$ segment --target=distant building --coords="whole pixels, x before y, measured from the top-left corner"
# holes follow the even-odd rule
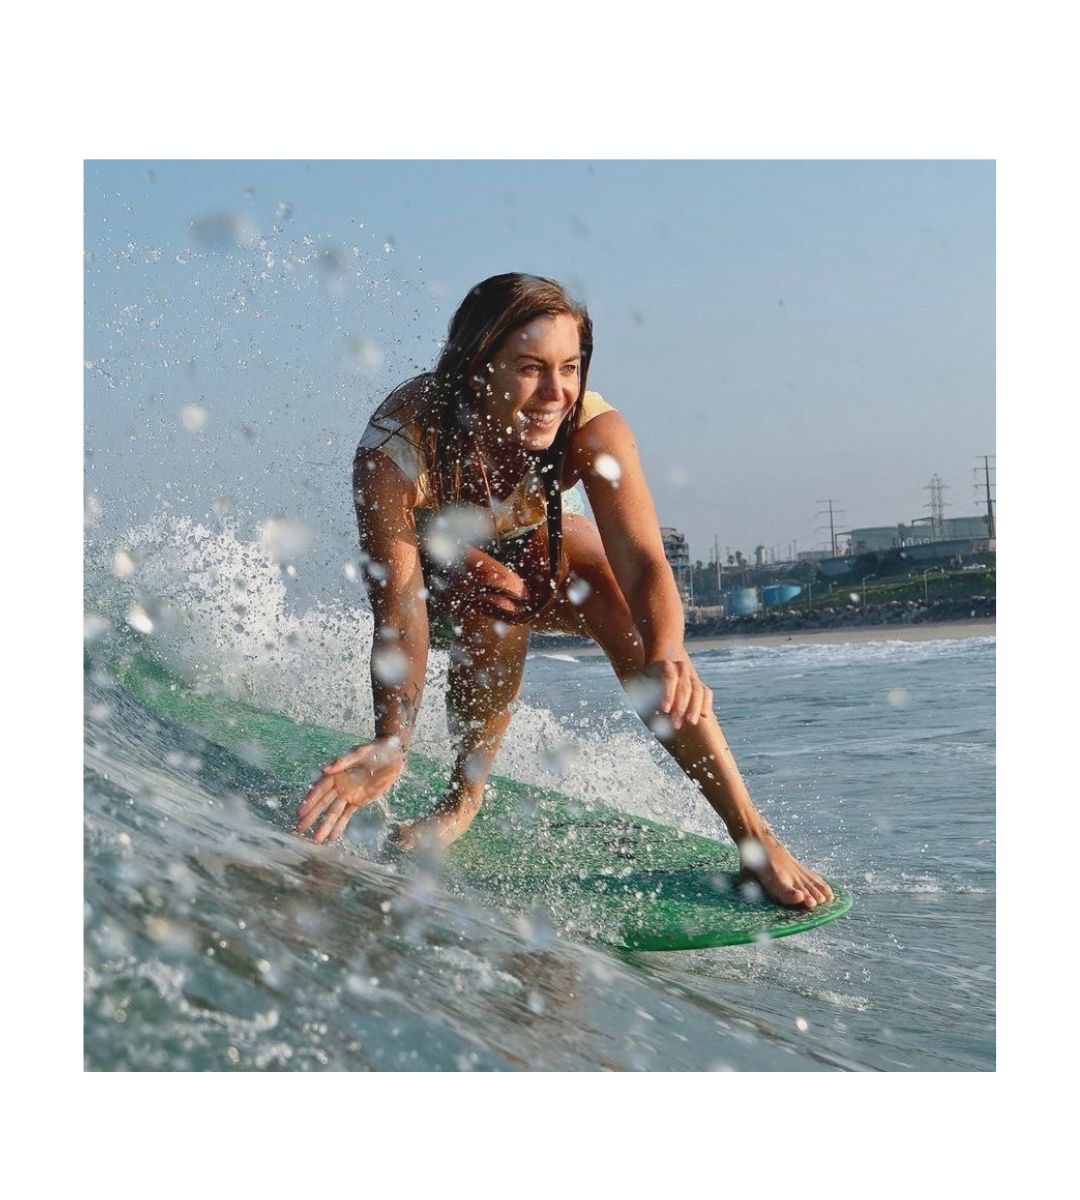
[[[903,536],[903,531],[905,527],[897,525],[876,527],[869,527],[851,530],[851,536],[853,548],[856,554],[861,554],[894,549],[898,547]],[[929,529],[929,525],[923,528]]]
[[[929,520],[912,523],[854,529],[850,532],[853,554],[877,552],[929,544],[935,541]],[[984,515],[943,519],[939,542],[947,542],[983,539],[987,538],[987,523]]]
[[[678,591],[685,603],[691,599],[691,567],[688,543],[684,535],[678,530],[672,527],[661,527],[661,532],[665,556],[672,569]]]

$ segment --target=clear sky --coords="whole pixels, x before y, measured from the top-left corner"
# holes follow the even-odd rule
[[[521,270],[554,276],[589,304],[598,339],[589,384],[622,411],[636,432],[661,521],[687,533],[693,557],[708,561],[716,535],[722,551],[824,547],[829,537],[823,500],[834,499],[839,530],[929,515],[929,480],[938,473],[946,485],[946,516],[979,512],[973,480],[977,457],[995,450],[995,176],[992,162],[573,161],[89,162],[86,167],[86,319],[88,486],[98,491],[111,525],[145,518],[162,506],[201,517],[215,499],[243,525],[276,511],[298,516],[336,544],[353,539],[347,472],[356,441],[373,406],[401,379],[431,365],[450,315],[471,284],[498,271]]]

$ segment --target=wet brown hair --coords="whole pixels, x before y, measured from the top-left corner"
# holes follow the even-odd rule
[[[578,327],[581,357],[578,397],[572,410],[562,422],[552,446],[539,455],[539,468],[544,487],[552,596],[563,572],[561,480],[564,459],[571,432],[578,427],[593,344],[592,322],[584,305],[577,301],[555,280],[527,274],[506,273],[489,277],[472,288],[453,315],[443,349],[432,374],[425,378],[423,409],[420,416],[420,448],[425,459],[436,507],[461,503],[464,466],[476,443],[475,419],[478,399],[473,380],[486,377],[493,356],[511,334],[541,317],[572,315]],[[527,615],[532,616],[550,597],[544,597]]]

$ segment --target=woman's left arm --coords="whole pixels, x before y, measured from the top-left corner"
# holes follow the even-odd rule
[[[656,679],[662,690],[658,710],[667,714],[676,730],[686,721],[693,725],[711,709],[712,694],[701,682],[685,650],[683,610],[674,577],[664,553],[658,518],[631,430],[618,411],[601,413],[576,432],[570,446],[570,469],[584,483],[609,562],[644,644],[645,672]]]

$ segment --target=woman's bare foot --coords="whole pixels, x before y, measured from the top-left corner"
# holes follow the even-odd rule
[[[404,822],[394,827],[388,835],[391,843],[404,850],[440,850],[450,845],[467,831],[481,806],[482,796],[475,796],[467,792],[449,791],[431,812],[413,822]]]
[[[739,845],[743,877],[755,880],[772,900],[782,904],[810,909],[832,901],[833,893],[825,880],[804,866],[766,828],[755,838],[746,838]]]

